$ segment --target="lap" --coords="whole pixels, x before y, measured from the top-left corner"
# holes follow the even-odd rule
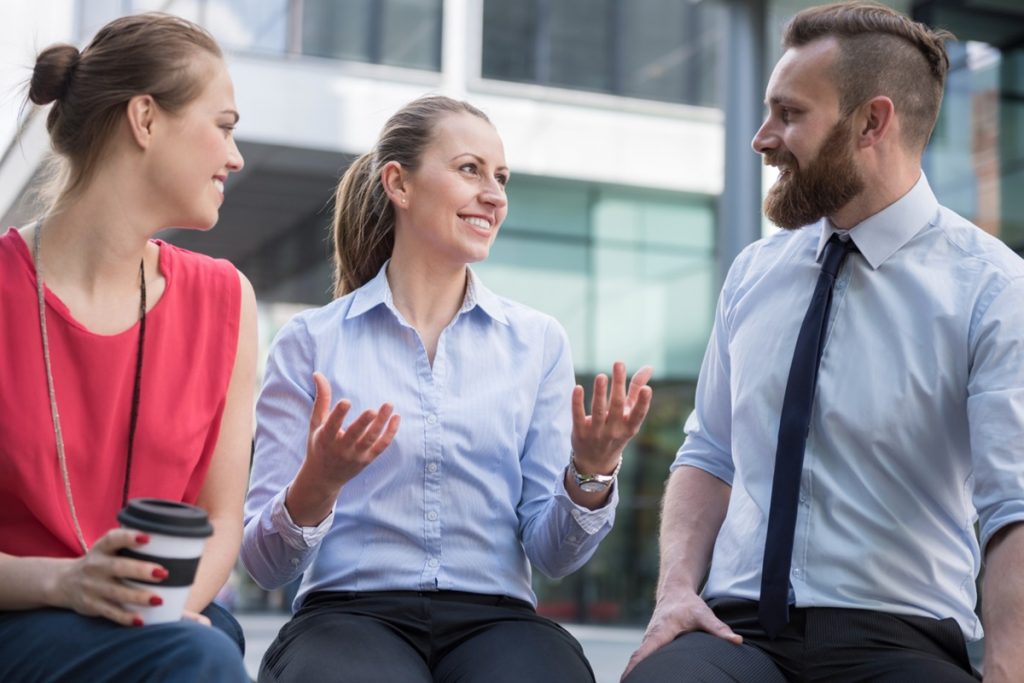
[[[737,645],[705,632],[692,632],[682,635],[641,661],[623,683],[734,683],[738,682],[777,683],[787,683],[785,678],[768,655],[756,647],[747,644]]]
[[[479,629],[445,654],[434,669],[434,680],[438,683],[455,683],[461,681],[486,681],[490,683],[520,683],[525,680],[534,683],[593,683],[594,676],[579,643],[567,632],[556,624],[540,617],[529,619],[498,621]]]
[[[69,610],[42,609],[0,614],[0,679],[6,682],[75,680],[104,681],[185,681],[207,679],[230,681],[248,681],[237,643],[220,630],[188,621],[140,627],[125,627],[98,617],[85,617]]]

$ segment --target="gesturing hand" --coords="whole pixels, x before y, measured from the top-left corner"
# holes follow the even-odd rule
[[[132,579],[143,581],[166,578],[167,571],[158,564],[116,555],[119,549],[144,547],[149,537],[136,531],[118,528],[110,531],[100,538],[84,556],[67,562],[57,573],[54,585],[53,604],[67,608],[86,616],[99,616],[123,625],[143,625],[140,616],[131,610],[131,605],[159,605],[161,598],[151,591],[126,584],[120,579]]]
[[[608,377],[601,373],[595,378],[590,417],[585,414],[583,386],[575,386],[572,398],[572,413],[573,417],[572,446],[577,469],[588,474],[610,474],[617,464],[623,450],[629,441],[638,431],[649,409],[653,390],[646,385],[652,374],[651,366],[643,366],[633,377],[626,393],[626,371],[624,363],[618,362],[613,364],[610,398],[608,394]]]
[[[321,373],[315,372],[314,377],[316,393],[311,413],[307,449],[306,462],[324,483],[339,488],[356,476],[390,445],[399,427],[400,417],[393,414],[393,407],[385,402],[378,411],[367,410],[358,416],[346,429],[342,429],[343,422],[352,404],[343,398],[330,412],[331,390],[328,380]]]

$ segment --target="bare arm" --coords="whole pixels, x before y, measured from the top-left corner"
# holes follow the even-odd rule
[[[684,632],[702,630],[737,643],[742,639],[715,616],[697,593],[710,563],[713,547],[726,513],[732,488],[720,479],[698,468],[683,466],[673,472],[666,487],[663,503],[660,537],[660,567],[655,609],[640,646],[628,663],[624,676],[628,674],[640,661]]]
[[[997,683],[1018,680],[1024,668],[1024,651],[1019,647],[1024,635],[1024,574],[1019,570],[1024,563],[1024,522],[1003,527],[989,542],[987,547],[982,612],[986,635],[985,641],[984,670],[986,683]]]
[[[242,508],[248,479],[256,366],[256,351],[257,341],[255,296],[251,284],[239,273],[242,291],[238,347],[229,386],[218,439],[204,483],[197,500],[198,505],[207,511],[214,529],[214,535],[207,541],[186,608],[198,613],[210,603],[227,580],[235,564],[240,547],[243,524]]]

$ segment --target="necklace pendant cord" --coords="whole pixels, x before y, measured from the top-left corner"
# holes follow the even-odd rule
[[[37,221],[33,242],[33,258],[35,269],[37,297],[43,354],[49,400],[56,444],[58,460],[66,499],[68,504],[76,537],[84,553],[88,552],[89,548],[81,528],[72,492],[59,413],[56,399],[46,323],[44,285],[40,256],[42,221]],[[146,285],[143,259],[139,265],[140,281],[140,293],[139,316],[140,324],[130,418],[128,442],[123,491],[121,505],[125,506],[127,502],[135,438],[141,394],[141,385],[146,318]]]

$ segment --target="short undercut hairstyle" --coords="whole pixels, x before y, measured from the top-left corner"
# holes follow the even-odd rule
[[[837,39],[839,50],[832,75],[838,89],[842,114],[847,115],[870,98],[882,95],[891,99],[902,123],[903,142],[909,150],[924,151],[938,118],[949,62],[944,41],[955,37],[946,30],[934,30],[887,7],[873,2],[853,1],[810,8],[796,14],[783,31],[782,46],[786,49],[803,46],[815,41],[831,37]]]

